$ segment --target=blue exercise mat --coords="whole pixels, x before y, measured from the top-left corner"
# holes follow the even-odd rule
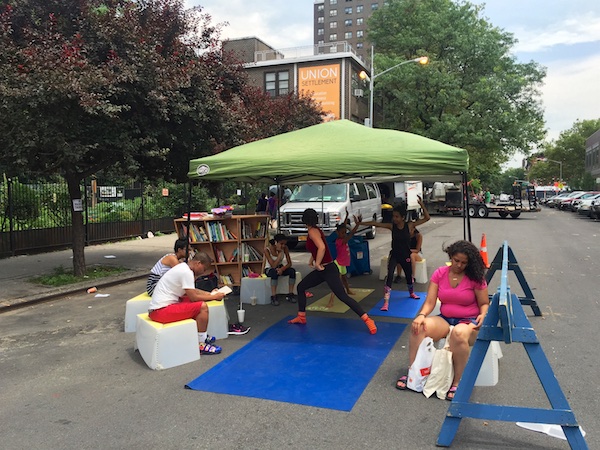
[[[369,316],[382,316],[389,317],[413,319],[421,308],[426,298],[426,292],[415,292],[421,299],[411,299],[407,290],[403,290],[401,291],[392,291],[387,312],[380,310],[384,302],[383,298],[368,312]]]
[[[186,388],[202,391],[258,398],[345,411],[350,411],[404,330],[405,324],[377,322],[378,330],[377,335],[370,335],[364,322],[358,319],[325,318],[308,316],[308,325],[288,325],[289,316],[272,326],[245,346],[188,384]]]

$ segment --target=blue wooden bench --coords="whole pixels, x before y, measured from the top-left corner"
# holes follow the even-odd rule
[[[589,449],[577,421],[545,355],[534,330],[523,310],[523,303],[516,294],[511,294],[508,282],[509,259],[517,260],[505,240],[502,248],[501,283],[497,293],[492,296],[491,304],[470,356],[456,393],[447,413],[438,437],[437,446],[450,447],[462,419],[465,418],[560,425],[572,449]],[[518,342],[522,343],[526,351],[550,403],[553,409],[545,409],[514,406],[473,403],[469,402],[477,376],[491,341],[503,341],[508,344]],[[532,307],[536,316],[540,314],[536,303],[525,303]],[[521,284],[526,283],[521,271]]]

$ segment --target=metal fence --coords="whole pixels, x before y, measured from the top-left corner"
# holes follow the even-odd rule
[[[72,243],[71,200],[65,182],[38,184],[24,183],[12,179],[6,178],[0,182],[0,258],[21,254],[36,253],[70,247]],[[159,186],[148,187],[138,183],[127,186],[117,186],[94,179],[87,179],[81,186],[83,197],[82,202],[86,241],[86,245],[140,236],[149,232],[174,232],[173,218],[182,216],[181,202],[175,202],[169,198],[169,191],[167,187]]]

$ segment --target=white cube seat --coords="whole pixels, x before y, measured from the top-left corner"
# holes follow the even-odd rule
[[[229,325],[229,320],[224,301],[210,301],[206,303],[209,309],[209,314],[207,330],[208,335],[213,336],[217,339],[224,339],[228,337]]]
[[[276,293],[279,294],[289,294],[289,276],[278,276],[278,281]],[[302,274],[298,271],[296,271],[296,277],[295,284],[293,289],[293,293],[297,295],[297,286],[302,280]],[[269,287],[270,285],[270,279],[269,281]]]
[[[424,258],[423,257],[421,261],[417,261],[415,265],[415,274],[413,274],[416,283],[425,284],[429,282],[427,271],[426,263],[426,259]]]
[[[137,315],[135,347],[149,367],[154,370],[161,370],[200,360],[200,355],[196,322],[191,319],[165,324],[158,323],[150,320],[147,313]]]
[[[416,283],[424,284],[429,282],[426,265],[426,259],[423,257],[421,261],[416,262],[415,269],[415,274],[413,274]],[[388,261],[388,255],[386,255],[381,258],[380,265],[379,276],[379,280],[385,280],[387,275]]]
[[[256,296],[257,300],[256,303],[260,305],[270,304],[271,288],[271,279],[268,277],[253,278],[245,277],[241,279],[240,296],[242,303],[251,304],[251,296]],[[289,294],[289,276],[279,276],[276,293],[279,294]],[[297,285],[302,279],[302,274],[298,271],[296,271],[296,282],[292,293],[297,294]]]
[[[124,323],[124,332],[135,332],[137,323],[137,314],[147,313],[151,297],[145,292],[130,299],[126,303],[126,307]]]

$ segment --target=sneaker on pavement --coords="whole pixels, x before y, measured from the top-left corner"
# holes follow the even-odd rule
[[[297,301],[296,295],[292,293],[286,295],[286,300],[291,303],[296,303]]]
[[[217,339],[213,336],[208,335],[206,339],[205,338],[205,343],[208,344],[213,344],[216,340]]]
[[[217,354],[221,353],[222,349],[221,347],[206,343],[201,343],[199,346],[201,355]]]
[[[401,276],[397,275],[394,279],[394,283],[401,283]]]
[[[243,335],[249,332],[250,331],[250,327],[246,327],[241,324],[237,323],[235,324],[230,324],[229,326],[229,330],[228,334],[231,335]]]

